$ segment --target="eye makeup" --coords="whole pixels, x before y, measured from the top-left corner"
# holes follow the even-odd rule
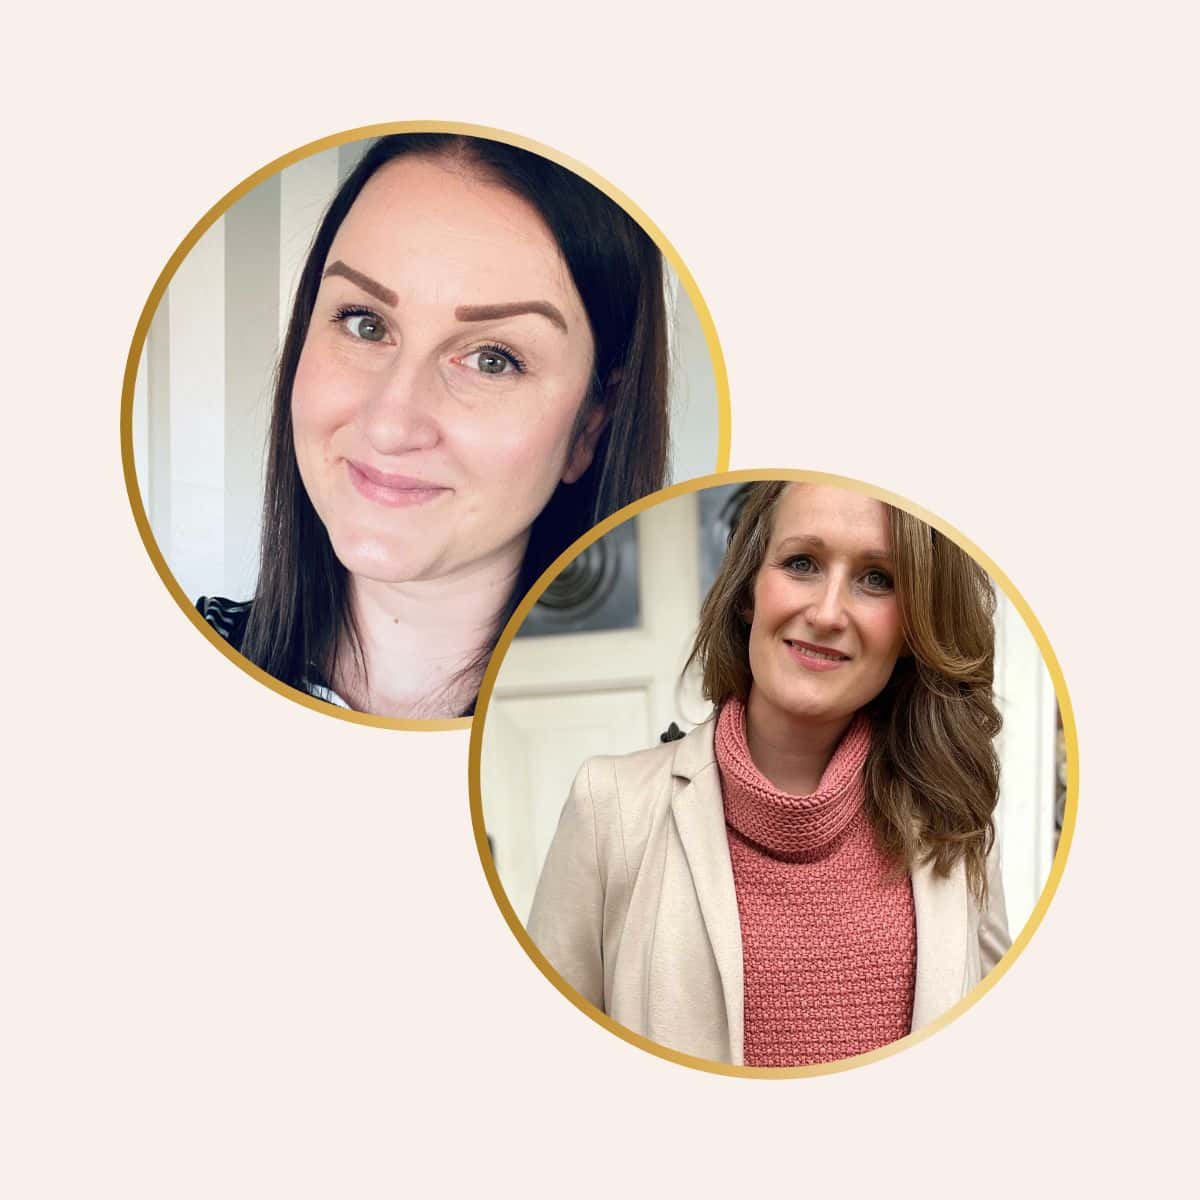
[[[505,361],[512,366],[515,373],[523,374],[527,372],[528,366],[526,362],[514,348],[498,342],[488,342],[455,359],[459,362],[478,355],[492,355]],[[477,368],[483,374],[501,375],[506,372],[490,372]]]
[[[330,319],[331,323],[342,328],[344,332],[354,340],[374,344],[382,344],[386,339],[387,325],[383,318],[369,308],[355,305],[339,306]],[[362,318],[364,322],[376,325],[381,333],[381,337],[371,337],[353,333],[346,323],[353,318]]]
[[[804,553],[789,553],[775,559],[775,566],[796,577],[808,579],[819,573],[820,567],[812,555]],[[866,566],[856,578],[871,593],[885,593],[894,590],[894,578],[892,572],[880,566]],[[868,560],[874,557],[879,557],[872,552],[866,556]],[[876,582],[867,582],[873,577],[877,577]]]
[[[559,308],[545,299],[488,304],[460,305],[454,309],[455,319],[465,322],[479,322],[529,314],[542,315],[564,333],[568,332],[567,322]],[[395,307],[399,298],[396,292],[340,260],[336,260],[325,269],[324,278],[336,276],[344,278],[388,306]]]

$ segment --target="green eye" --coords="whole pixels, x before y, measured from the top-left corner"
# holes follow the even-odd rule
[[[491,351],[480,351],[477,358],[478,368],[482,373],[496,375],[504,373],[510,364],[503,356]]]
[[[365,341],[378,342],[384,340],[386,335],[382,322],[377,318],[368,314],[356,314],[349,316],[346,320],[346,328],[353,336]]]
[[[482,346],[454,361],[482,375],[495,377],[524,374],[527,369],[525,362],[512,348],[499,344]]]

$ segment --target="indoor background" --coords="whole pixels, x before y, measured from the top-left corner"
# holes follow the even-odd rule
[[[303,259],[329,200],[370,142],[358,141],[312,155],[269,178],[241,198],[206,231],[180,265],[154,315],[139,366],[132,414],[132,441],[139,488],[155,539],[176,579],[189,597],[218,594],[238,601],[252,596],[257,573],[262,485],[273,372]],[[672,480],[688,479],[717,469],[718,414],[713,366],[697,313],[668,264],[666,284],[672,375],[671,395]]]
[[[649,508],[592,545],[568,567],[537,605],[503,659],[484,721],[480,780],[484,821],[499,876],[520,920],[527,918],[542,863],[576,772],[585,759],[594,755],[627,753],[654,745],[673,721],[685,732],[709,716],[693,675],[680,682],[703,600],[724,549],[731,500],[739,484],[685,494]],[[1051,869],[1065,790],[1060,757],[1057,705],[1053,685],[1033,636],[1011,601],[997,588],[995,688],[1005,727],[996,742],[1002,768],[997,824],[1010,929],[1014,938],[1031,914]]]

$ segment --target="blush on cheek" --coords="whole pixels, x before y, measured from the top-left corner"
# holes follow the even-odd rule
[[[309,341],[302,350],[293,383],[291,402],[293,425],[318,435],[352,422],[362,399],[361,391],[350,378],[331,361],[321,347]]]
[[[887,648],[889,653],[895,655],[901,653],[904,648],[904,642],[898,608],[894,602],[880,617],[877,627],[877,644]]]
[[[567,453],[566,436],[546,437],[546,428],[534,426],[501,438],[481,439],[472,449],[472,456],[489,479],[496,494],[510,510],[533,510],[530,520],[547,503],[566,467]]]
[[[294,438],[298,455],[304,457],[311,453],[312,442],[318,437],[319,424],[312,399],[317,393],[310,380],[302,380],[298,372],[292,393],[291,402],[291,418]]]

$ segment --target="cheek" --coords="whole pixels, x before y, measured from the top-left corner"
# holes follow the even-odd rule
[[[751,623],[751,636],[764,636],[767,627],[774,618],[774,611],[778,605],[777,589],[774,582],[769,575],[761,572],[755,579],[752,592],[752,610],[749,615]]]
[[[871,645],[881,666],[886,666],[889,670],[903,649],[904,643],[898,606],[893,603],[872,616],[869,626]]]
[[[747,616],[750,624],[749,647],[752,676],[758,667],[766,665],[770,660],[764,657],[766,648],[772,639],[778,621],[776,611],[778,600],[775,589],[768,578],[760,576],[755,583],[752,595],[753,609]]]
[[[312,443],[352,420],[357,407],[357,400],[343,373],[334,370],[319,351],[306,344],[298,363],[292,390],[291,407],[293,426],[297,443]]]
[[[507,410],[499,407],[493,412],[473,411],[443,428],[446,439],[459,463],[481,489],[506,491],[511,504],[518,496],[548,495],[558,482],[566,466],[575,410],[532,416],[513,407]]]

